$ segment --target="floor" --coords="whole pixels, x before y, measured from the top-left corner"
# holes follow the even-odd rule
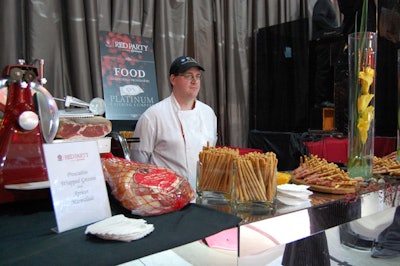
[[[226,266],[232,265],[245,266],[281,266],[282,255],[284,250],[284,245],[278,246],[267,250],[258,254],[237,259],[236,251],[214,248],[210,248],[201,242],[197,241],[186,245],[155,254],[133,261],[121,265],[124,266],[177,266],[195,266],[199,265]],[[400,265],[400,257],[392,259],[379,259],[371,258],[370,254],[370,250],[362,250],[351,248],[340,243],[339,232],[339,227],[335,227],[326,231],[328,241],[328,245],[331,258],[331,266],[362,266],[366,265],[377,266],[382,265],[389,266]]]

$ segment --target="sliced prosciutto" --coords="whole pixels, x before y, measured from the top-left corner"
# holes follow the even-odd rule
[[[86,117],[82,118],[72,117],[60,117],[58,131],[55,138],[66,139],[80,139],[93,138],[104,137],[112,131],[112,123],[107,119],[103,117],[99,116],[93,117]]]

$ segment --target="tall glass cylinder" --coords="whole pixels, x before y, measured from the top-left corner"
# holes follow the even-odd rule
[[[375,32],[358,32],[348,35],[349,55],[349,128],[348,137],[349,141],[348,152],[348,164],[347,166],[350,177],[362,177],[367,180],[372,177],[372,173],[374,150],[374,137],[375,97],[375,85],[376,69],[377,47],[377,36]]]

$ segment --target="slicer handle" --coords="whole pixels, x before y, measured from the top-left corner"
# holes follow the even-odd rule
[[[38,115],[34,112],[30,111],[23,111],[18,118],[18,122],[22,129],[29,131],[32,130],[37,127],[39,123],[39,119]]]

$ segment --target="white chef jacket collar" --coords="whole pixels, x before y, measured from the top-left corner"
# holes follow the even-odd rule
[[[182,111],[182,110],[173,93],[171,93],[171,96],[174,110],[177,111]],[[196,103],[197,99],[195,99],[195,104],[193,109],[192,109],[193,111],[196,107]]]

